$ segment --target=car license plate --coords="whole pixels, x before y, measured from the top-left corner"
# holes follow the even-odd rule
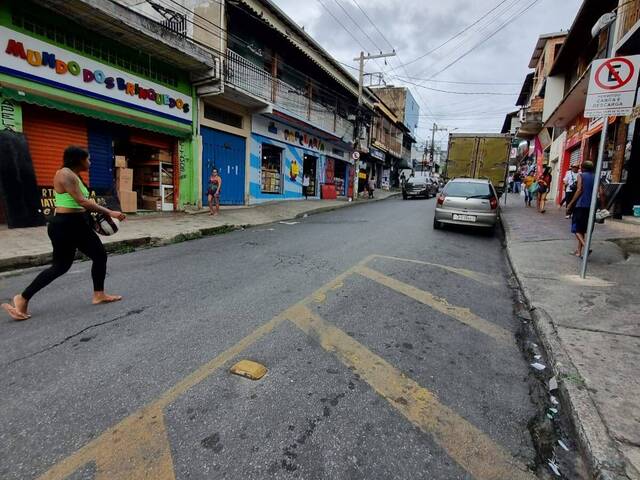
[[[453,214],[453,220],[463,221],[472,222],[476,222],[476,216],[468,215],[457,214]]]

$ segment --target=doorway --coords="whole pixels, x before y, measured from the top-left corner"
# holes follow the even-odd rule
[[[317,170],[317,157],[309,155],[304,155],[303,162],[303,178],[308,176],[309,180],[309,185],[303,188],[303,195],[311,197],[315,197],[317,194],[316,180]]]
[[[209,178],[214,167],[218,169],[219,174],[222,179],[222,185],[220,197],[220,203],[224,205],[244,205],[245,173],[245,142],[244,138],[202,126],[203,152],[202,159],[203,205],[208,205],[208,198],[207,194]]]

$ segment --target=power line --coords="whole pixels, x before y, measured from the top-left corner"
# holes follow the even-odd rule
[[[471,48],[451,62],[445,67],[440,70],[429,77],[430,79],[442,73],[448,69],[462,59],[471,53],[477,48],[483,44],[494,36],[510,23],[524,13],[530,9],[537,3],[541,0],[533,0],[533,1],[526,6],[526,7],[515,14],[506,21],[501,24],[495,31],[488,36],[483,39]]]
[[[365,36],[371,43],[374,46],[380,51],[378,52],[382,52],[382,50],[376,43],[368,34],[354,19],[349,13],[346,9],[339,1],[340,0],[334,0],[334,1],[338,6],[346,15],[352,22]]]
[[[522,85],[522,82],[468,82],[462,81],[442,80],[430,79],[422,77],[402,76],[390,76],[397,79],[402,80],[407,79],[435,83],[455,84],[464,85],[479,85],[490,86],[494,85],[498,86],[518,86]]]
[[[482,95],[505,96],[515,96],[519,94],[517,93],[492,92],[470,92],[456,91],[444,90],[426,86],[416,83],[408,81],[405,81],[405,83],[408,83],[417,87],[432,91],[450,94],[461,95]]]
[[[422,55],[408,62],[403,64],[402,66],[407,66],[416,62],[424,58],[438,50],[463,34],[469,30],[480,22],[508,0],[502,0],[495,6],[471,24],[466,27],[462,30],[451,37],[441,44]]]
[[[445,60],[453,55],[458,51],[465,48],[466,43],[473,42],[476,36],[480,38],[495,25],[502,21],[503,15],[508,14],[513,10],[517,9],[520,2],[524,2],[526,0],[507,0],[507,3],[501,5],[488,15],[485,17],[486,21],[471,33],[452,45],[447,54],[443,54],[436,60],[428,66],[422,69],[418,76],[429,70],[433,71],[438,63]]]

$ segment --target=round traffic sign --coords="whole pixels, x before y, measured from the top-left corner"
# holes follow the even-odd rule
[[[605,90],[617,90],[626,85],[634,76],[635,68],[632,62],[626,58],[622,57],[618,57],[616,58],[612,58],[603,63],[597,70],[595,76],[595,82],[598,87]]]
[[[360,153],[358,151],[354,151],[352,154],[352,158],[355,160],[359,160],[360,156]]]

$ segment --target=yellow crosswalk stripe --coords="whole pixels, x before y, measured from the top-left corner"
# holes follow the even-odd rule
[[[316,338],[324,349],[335,354],[344,365],[352,369],[379,394],[412,423],[423,431],[430,434],[446,453],[477,480],[532,480],[536,478],[531,471],[481,431],[449,408],[439,402],[434,394],[420,385],[338,328],[328,323],[304,306],[300,305],[288,310],[288,319],[311,337]]]
[[[355,272],[362,276],[387,287],[430,307],[435,310],[448,316],[491,337],[500,342],[504,343],[513,344],[514,340],[514,336],[509,331],[490,322],[476,315],[467,308],[452,305],[445,299],[438,297],[427,291],[422,290],[376,271],[365,266],[360,265],[355,268]]]
[[[420,265],[435,267],[466,277],[484,285],[489,285],[495,287],[501,285],[491,276],[484,273],[457,267],[453,267],[445,265],[430,262],[385,255],[374,255],[373,258],[378,258],[396,261],[397,262],[401,262],[412,263]]]

